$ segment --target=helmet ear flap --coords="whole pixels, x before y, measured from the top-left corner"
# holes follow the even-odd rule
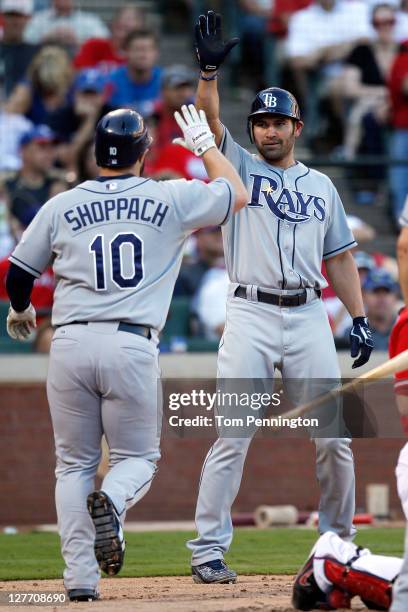
[[[249,137],[250,141],[253,145],[254,142],[253,129],[252,119],[248,119],[247,124],[247,130]]]

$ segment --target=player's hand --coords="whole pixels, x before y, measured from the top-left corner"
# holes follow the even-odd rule
[[[178,144],[191,151],[197,156],[202,156],[209,148],[216,147],[215,138],[210,129],[206,117],[205,113],[202,109],[198,112],[194,105],[190,104],[189,106],[183,105],[181,109],[182,115],[177,111],[173,114],[183,134],[183,138],[177,138],[173,140],[173,144]]]
[[[36,312],[31,303],[23,312],[17,312],[10,306],[7,318],[7,331],[10,337],[16,340],[24,340],[28,338],[35,327],[36,329]]]
[[[352,366],[353,369],[361,366],[368,362],[369,359],[374,346],[372,336],[367,317],[360,316],[353,319],[353,326],[350,332],[350,350],[352,359],[357,357]]]
[[[234,46],[238,44],[240,38],[233,38],[228,41],[224,42],[222,35],[222,20],[221,15],[212,11],[208,11],[205,15],[200,15],[198,22],[195,27],[195,44],[196,54],[201,71],[216,71],[223,62],[225,58]]]

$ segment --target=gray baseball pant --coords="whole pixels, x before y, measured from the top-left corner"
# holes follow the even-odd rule
[[[272,379],[276,367],[280,369],[284,380],[299,379],[299,385],[292,385],[292,399],[305,400],[303,382],[310,387],[310,379],[326,379],[326,384],[337,385],[341,377],[333,338],[324,305],[312,295],[305,305],[292,308],[283,308],[230,296],[227,303],[227,321],[218,356],[218,379],[228,380],[233,378]],[[231,508],[239,490],[245,460],[252,436],[242,437],[219,437],[207,454],[202,470],[195,519],[199,536],[186,544],[192,551],[192,565],[199,565],[222,557],[229,549],[233,534]],[[352,538],[355,532],[352,522],[355,510],[355,481],[353,456],[350,448],[351,438],[332,438],[329,427],[328,437],[315,437],[316,453],[316,471],[321,491],[319,510],[319,533],[332,530],[344,538]]]
[[[109,495],[123,522],[126,511],[144,496],[150,486],[160,454],[159,448],[161,416],[158,382],[160,376],[156,343],[140,336],[118,330],[118,322],[65,325],[56,330],[52,342],[47,383],[47,391],[56,446],[56,489],[55,496],[62,553],[65,562],[64,583],[67,590],[82,588],[97,589],[100,574],[93,550],[95,531],[86,507],[87,496],[95,489],[95,477],[101,457],[101,437],[105,434],[110,451],[109,470],[100,487]]]

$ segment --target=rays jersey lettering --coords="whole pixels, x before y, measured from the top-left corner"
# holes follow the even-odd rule
[[[263,207],[265,202],[269,209],[278,219],[292,223],[304,223],[314,219],[321,223],[326,219],[326,203],[323,198],[312,194],[306,194],[296,190],[285,188],[280,188],[278,182],[271,177],[251,173],[252,183],[251,200],[248,206],[254,208],[258,207]]]

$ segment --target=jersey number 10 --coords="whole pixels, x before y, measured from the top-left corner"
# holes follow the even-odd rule
[[[107,258],[105,255],[105,237],[101,234],[97,234],[89,246],[89,252],[93,254],[94,264],[95,287],[97,291],[103,291],[107,289],[106,283],[107,269],[107,259],[109,259],[109,270],[112,281],[121,289],[127,289],[134,288],[139,284],[143,277],[143,264],[142,260],[143,252],[143,244],[140,238],[134,233],[119,233],[109,242],[109,254]],[[123,272],[126,268],[127,273]]]

